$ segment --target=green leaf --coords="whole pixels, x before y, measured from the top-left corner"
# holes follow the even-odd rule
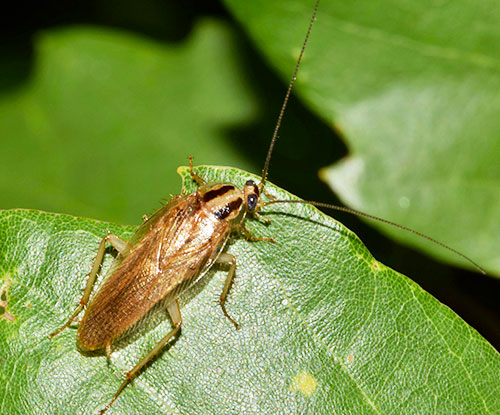
[[[296,92],[319,114],[345,138],[349,156],[322,171],[322,176],[347,205],[416,229],[450,245],[476,260],[490,272],[500,276],[500,223],[497,219],[500,215],[500,94],[500,42],[500,8],[495,0],[440,2],[410,2],[396,4],[392,1],[323,1],[298,75]],[[294,0],[283,2],[227,0],[227,4],[282,76],[288,81],[308,24],[314,1]],[[423,239],[374,223],[394,238],[422,249],[436,257],[451,263],[471,267],[456,255],[436,248]]]
[[[232,239],[227,250],[238,258],[237,276],[226,307],[242,326],[238,332],[223,315],[217,302],[227,273],[215,269],[181,299],[184,327],[180,338],[127,387],[108,413],[113,414],[149,413],[220,414],[304,413],[381,414],[398,413],[447,414],[451,413],[488,414],[500,413],[500,356],[474,329],[410,280],[376,261],[356,236],[339,223],[308,205],[274,205],[263,208],[271,225],[249,218],[246,225],[257,236],[273,236],[277,243]],[[128,238],[134,229],[93,220],[30,210],[10,210],[0,212],[0,281],[8,286],[3,307],[15,320],[0,318],[0,413],[10,414],[61,414],[94,413],[108,402],[120,384],[123,376],[170,328],[170,323],[160,310],[146,326],[114,351],[108,368],[105,356],[86,356],[76,351],[74,330],[68,329],[51,341],[46,335],[61,325],[76,306],[101,238],[109,231]],[[201,167],[196,171],[207,179],[226,181],[240,185],[253,176],[237,169]],[[267,190],[279,198],[292,198],[290,194],[269,184]],[[188,191],[195,189],[186,169],[181,169]],[[112,255],[107,253],[104,268],[109,267]]]
[[[177,183],[170,174],[192,154],[197,163],[231,164],[251,170],[254,166],[247,156],[238,150],[236,139],[228,133],[235,125],[251,122],[256,112],[255,97],[239,75],[241,65],[234,35],[223,23],[211,21],[199,21],[190,37],[179,44],[163,44],[122,31],[92,27],[73,27],[45,32],[37,36],[34,47],[36,52],[31,77],[25,85],[0,96],[0,132],[3,152],[8,155],[0,164],[0,204],[3,208],[26,207],[100,218],[134,224],[140,216],[159,206],[159,199],[177,191]]]

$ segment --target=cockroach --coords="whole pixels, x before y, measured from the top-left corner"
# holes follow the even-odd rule
[[[236,231],[250,241],[275,241],[271,238],[255,238],[243,224],[248,213],[263,221],[258,212],[265,206],[280,203],[302,203],[342,211],[380,221],[421,236],[459,255],[474,265],[479,271],[484,272],[474,261],[450,247],[428,236],[414,230],[380,218],[344,207],[317,202],[298,200],[275,200],[265,189],[269,165],[282,120],[311,31],[320,4],[317,0],[313,11],[302,47],[277,120],[259,183],[249,179],[241,189],[230,183],[210,184],[194,172],[192,158],[189,158],[191,178],[199,185],[194,193],[176,196],[141,224],[128,242],[111,232],[103,238],[98,249],[83,295],[78,306],[63,326],[49,336],[54,337],[71,324],[85,308],[77,333],[79,348],[84,351],[105,351],[106,357],[110,358],[113,343],[138,322],[158,303],[164,303],[173,325],[172,330],[158,342],[156,346],[131,369],[108,404],[100,410],[101,414],[107,411],[125,388],[153,357],[159,353],[168,342],[179,336],[182,325],[182,317],[177,299],[181,293],[198,281],[215,263],[230,265],[220,298],[220,303],[223,313],[238,330],[239,326],[226,310],[226,300],[236,271],[236,258],[222,250],[232,232]],[[118,253],[101,288],[89,302],[92,289],[109,242]],[[261,201],[262,194],[266,195],[269,200]]]

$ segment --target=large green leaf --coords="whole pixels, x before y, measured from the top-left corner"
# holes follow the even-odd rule
[[[234,34],[220,22],[200,21],[189,38],[178,44],[163,44],[122,31],[90,27],[74,27],[48,31],[36,37],[33,70],[27,83],[0,96],[0,135],[2,139],[2,153],[7,155],[0,164],[0,206],[7,208],[27,207],[106,219],[135,224],[139,216],[158,206],[159,199],[177,191],[177,184],[170,174],[192,154],[197,162],[228,164],[249,169],[255,167],[246,155],[237,150],[236,137],[228,134],[235,124],[247,123],[255,116],[256,106],[254,96],[239,75],[240,63]]]
[[[450,2],[336,1],[322,1],[297,82],[297,93],[304,98],[316,112],[343,134],[349,150],[348,157],[321,172],[323,177],[349,206],[401,223],[431,235],[474,258],[491,272],[500,275],[500,255],[497,248],[500,244],[500,145],[500,42],[500,6],[496,0],[473,2],[462,0]],[[262,1],[226,0],[227,4],[286,80],[289,78],[313,8],[314,0]],[[396,238],[422,248],[433,255],[455,264],[465,264],[458,256],[435,248],[422,239],[385,227],[384,231]]]
[[[277,243],[232,240],[227,250],[238,257],[237,276],[226,307],[242,326],[240,332],[223,316],[217,301],[226,273],[216,270],[182,300],[184,325],[182,335],[131,386],[127,387],[109,413],[120,414],[142,413],[225,414],[305,413],[380,414],[398,413],[445,414],[455,413],[488,414],[500,413],[500,355],[471,327],[407,278],[376,261],[352,232],[308,205],[275,205],[264,208],[270,225],[249,218],[247,225],[256,236],[273,236]],[[101,237],[109,231],[128,237],[134,229],[88,219],[30,210],[10,210],[0,212],[0,279],[7,291],[2,296],[2,309],[9,319],[0,318],[0,413],[10,414],[93,414],[108,401],[122,380],[122,375],[171,328],[166,317],[156,326],[150,324],[114,351],[108,368],[104,356],[93,357],[81,355],[75,348],[75,330],[68,329],[50,342],[46,335],[59,326],[76,306]],[[243,184],[251,175],[236,169],[202,167],[197,171],[207,178]],[[267,189],[280,198],[293,197],[270,184]],[[189,190],[194,190],[186,168],[182,172]],[[109,266],[111,255],[106,255],[105,268]]]

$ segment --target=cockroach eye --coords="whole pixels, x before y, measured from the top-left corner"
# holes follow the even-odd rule
[[[256,207],[258,199],[257,195],[253,194],[249,194],[247,198],[247,206],[249,211],[253,211]]]
[[[254,186],[255,184],[256,183],[252,180],[248,180],[245,184],[247,186]]]

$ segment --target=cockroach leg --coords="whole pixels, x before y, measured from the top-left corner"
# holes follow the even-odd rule
[[[234,325],[237,330],[241,327],[239,325],[227,312],[225,306],[226,299],[234,277],[236,266],[236,259],[233,255],[226,253],[221,253],[216,262],[222,264],[229,264],[229,268],[228,272],[222,292],[219,299],[222,310],[224,314]]]
[[[190,169],[190,174],[193,180],[200,186],[205,184],[206,182],[202,177],[198,175],[194,172],[193,163],[193,158],[194,157],[190,156],[187,158],[189,159]]]
[[[233,255],[226,253],[221,253],[217,259],[216,263],[223,264],[229,264],[229,268],[228,272],[222,292],[219,299],[222,310],[224,314],[234,325],[236,329],[240,328],[239,324],[229,315],[226,309],[225,304],[227,296],[233,280],[236,268],[236,259]],[[260,238],[252,236],[250,232],[242,223],[235,225],[233,229],[243,236],[246,240],[251,241],[262,241],[275,242],[274,238]]]
[[[261,215],[257,212],[253,212],[253,214],[254,218],[265,223],[265,224],[269,226],[271,224],[271,220]]]
[[[255,242],[260,241],[275,242],[277,241],[273,238],[263,237],[254,237],[251,233],[242,223],[234,225],[234,229],[243,237],[248,241]]]
[[[87,304],[94,284],[104,256],[106,245],[108,242],[121,254],[128,246],[128,242],[116,235],[109,232],[101,241],[99,248],[87,281],[86,287],[79,304],[73,313],[64,324],[57,330],[49,335],[49,338],[53,338],[60,333],[73,322]]]
[[[126,379],[122,383],[110,402],[104,408],[99,411],[99,414],[104,414],[111,406],[125,388],[134,378],[137,374],[151,359],[155,357],[170,340],[179,334],[182,324],[182,319],[179,305],[177,299],[166,307],[172,321],[174,328],[164,337],[163,337],[149,353],[125,375]]]

